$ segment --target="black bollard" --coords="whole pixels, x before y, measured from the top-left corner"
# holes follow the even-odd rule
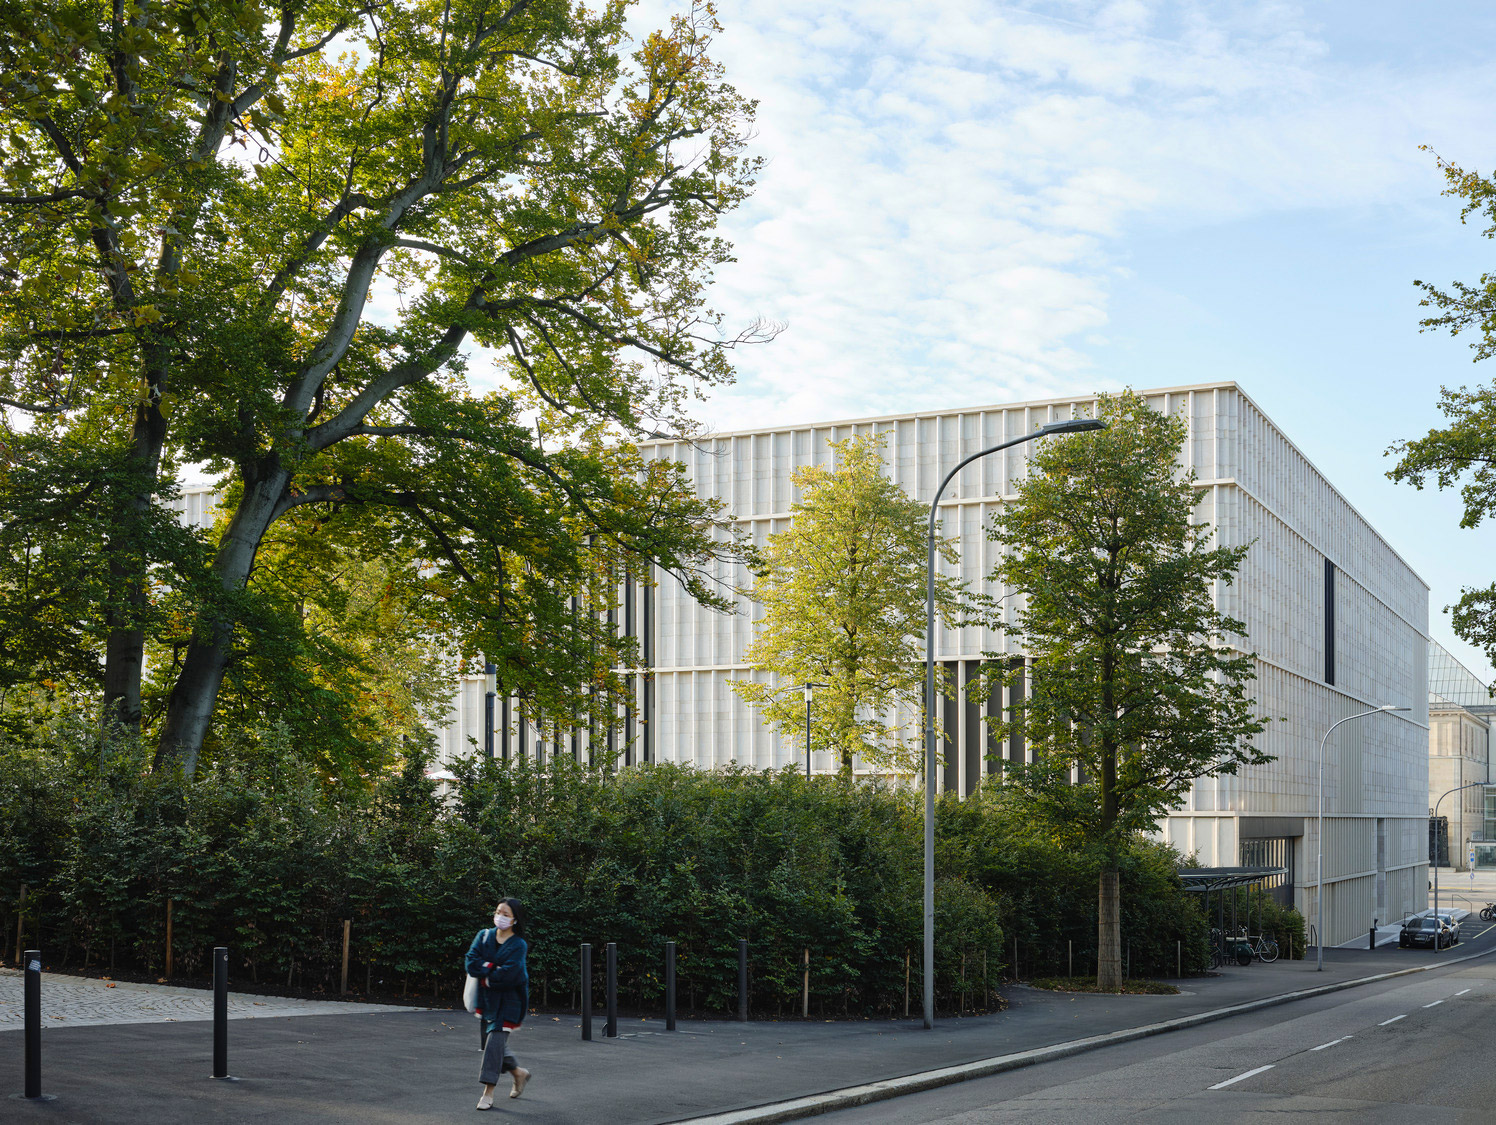
[[[666,942],[665,951],[665,991],[666,1013],[666,1030],[676,1030],[676,942]]]
[[[213,1079],[225,1079],[229,1078],[227,1061],[228,1049],[227,1022],[228,970],[228,951],[226,947],[215,947],[213,955],[214,979],[213,1024]]]
[[[611,1038],[617,1037],[617,948],[615,942],[608,942],[605,947],[606,961],[606,1037]]]
[[[749,1003],[748,998],[748,939],[740,939],[738,953],[739,1021],[746,1022],[748,1018]]]
[[[592,961],[591,956],[592,948],[590,943],[582,943],[580,947],[580,971],[581,979],[580,990],[581,998],[582,1040],[592,1041],[592,1009],[591,986]]]
[[[1375,923],[1370,927],[1369,936],[1369,950],[1374,951],[1376,943],[1376,936],[1377,928]]]
[[[41,1029],[40,995],[41,977],[41,954],[39,950],[27,950],[24,954],[24,1092],[27,1099],[38,1099],[42,1098],[40,1073]]]

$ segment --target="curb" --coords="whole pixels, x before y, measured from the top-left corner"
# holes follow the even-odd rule
[[[1496,948],[1431,965],[1419,966],[1291,992],[1192,1015],[1029,1050],[916,1073],[889,1080],[869,1083],[776,1103],[702,1116],[675,1119],[666,1125],[764,1125],[795,1120],[911,1094],[1031,1066],[1114,1045],[1195,1026],[1270,1007],[1364,985],[1443,968],[1484,957],[1496,952]]]

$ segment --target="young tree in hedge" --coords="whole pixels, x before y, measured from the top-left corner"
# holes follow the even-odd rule
[[[145,0],[124,5],[0,3],[0,406],[29,414],[36,434],[113,450],[129,471],[116,474],[108,507],[123,518],[97,528],[92,545],[110,580],[96,601],[105,715],[127,731],[141,729],[143,653],[166,560],[141,548],[140,526],[180,461],[205,463],[228,482],[228,526],[193,573],[169,575],[177,592],[194,597],[159,730],[157,764],[194,770],[227,670],[254,641],[257,555],[282,520],[338,518],[328,530],[371,522],[429,565],[462,651],[496,654],[508,690],[572,708],[622,655],[579,624],[570,602],[600,575],[655,566],[678,575],[703,602],[724,605],[701,575],[717,554],[709,506],[697,500],[671,465],[642,463],[631,438],[688,429],[683,405],[699,387],[731,379],[727,337],[702,299],[710,273],[731,254],[714,225],[747,194],[758,162],[742,154],[754,113],[708,54],[716,19],[704,0],[627,52],[624,2],[588,7],[561,0],[201,0],[188,6]],[[501,352],[500,389],[480,399],[468,391],[464,349],[474,343]]]
[[[1401,455],[1389,478],[1409,482],[1421,490],[1429,478],[1441,489],[1460,485],[1465,510],[1459,526],[1475,529],[1496,511],[1496,387],[1496,383],[1473,388],[1441,388],[1439,407],[1449,424],[1430,431],[1422,438],[1394,443],[1387,453]],[[1425,293],[1420,304],[1438,311],[1421,321],[1423,329],[1446,329],[1454,336],[1470,331],[1475,361],[1489,359],[1496,351],[1496,295],[1485,275],[1476,286],[1457,280],[1448,292],[1422,280],[1415,283]],[[1448,608],[1456,635],[1485,651],[1488,658],[1496,662],[1496,582],[1486,586],[1462,588],[1459,602]],[[1439,165],[1446,178],[1446,194],[1462,198],[1461,222],[1476,214],[1483,215],[1485,237],[1496,237],[1496,179],[1440,159]]]
[[[1254,717],[1246,687],[1254,677],[1251,658],[1238,648],[1245,626],[1215,609],[1213,583],[1232,581],[1248,547],[1211,547],[1212,530],[1194,519],[1196,493],[1193,474],[1177,469],[1185,431],[1183,421],[1153,411],[1137,394],[1101,395],[1097,410],[1109,429],[1055,439],[1035,451],[1017,497],[995,515],[989,536],[1005,550],[991,577],[1024,600],[993,626],[1014,635],[1031,661],[1033,688],[1003,735],[1019,730],[1038,751],[1038,764],[1014,767],[1005,782],[1022,792],[1063,832],[1099,855],[1098,987],[1113,992],[1121,988],[1120,910],[1117,859],[1128,836],[1154,829],[1161,814],[1179,804],[1197,777],[1228,773],[1270,759],[1249,742],[1266,724]]]
[[[899,705],[917,717],[921,709],[923,670],[921,656],[925,609],[926,508],[882,474],[884,433],[873,432],[830,443],[839,466],[798,468],[791,477],[802,498],[791,506],[792,525],[770,536],[757,562],[752,596],[765,610],[745,657],[747,664],[776,674],[776,683],[730,680],[733,690],[789,738],[804,730],[803,684],[818,682],[810,722],[812,743],[836,752],[843,772],[850,774],[855,754],[870,764],[911,772],[917,767],[920,730],[889,727],[885,716]],[[937,576],[936,605],[948,621],[975,601],[958,578]],[[946,540],[939,548],[947,563],[957,561],[954,544]]]

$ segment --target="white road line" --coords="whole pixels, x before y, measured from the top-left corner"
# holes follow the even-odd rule
[[[1473,989],[1468,988],[1454,994],[1456,997],[1464,995]]]
[[[1219,1090],[1234,1084],[1245,1079],[1261,1073],[1273,1068],[1275,1064],[1268,1064],[1249,1071],[1227,1080],[1208,1087],[1209,1090]]]
[[[1349,1035],[1327,1043],[1322,1044],[1311,1049],[1311,1051],[1320,1051],[1332,1047],[1350,1039],[1354,1037]]]
[[[1377,1026],[1386,1026],[1399,1020],[1406,1018],[1406,1014],[1392,1017],[1392,1018],[1382,1022]]]
[[[1425,1008],[1430,1008],[1434,1006],[1438,1006],[1444,1002],[1443,1000],[1437,1000],[1429,1004],[1422,1006]]]

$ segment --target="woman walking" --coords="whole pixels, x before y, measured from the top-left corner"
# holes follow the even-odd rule
[[[466,973],[479,978],[477,1015],[485,1022],[486,1042],[480,1074],[483,1092],[476,1106],[478,1110],[491,1110],[494,1089],[504,1072],[510,1072],[513,1084],[509,1097],[520,1097],[531,1072],[519,1066],[508,1046],[509,1033],[520,1027],[528,1007],[527,945],[522,935],[521,904],[517,899],[505,898],[498,903],[493,914],[494,929],[479,931],[465,957]]]

